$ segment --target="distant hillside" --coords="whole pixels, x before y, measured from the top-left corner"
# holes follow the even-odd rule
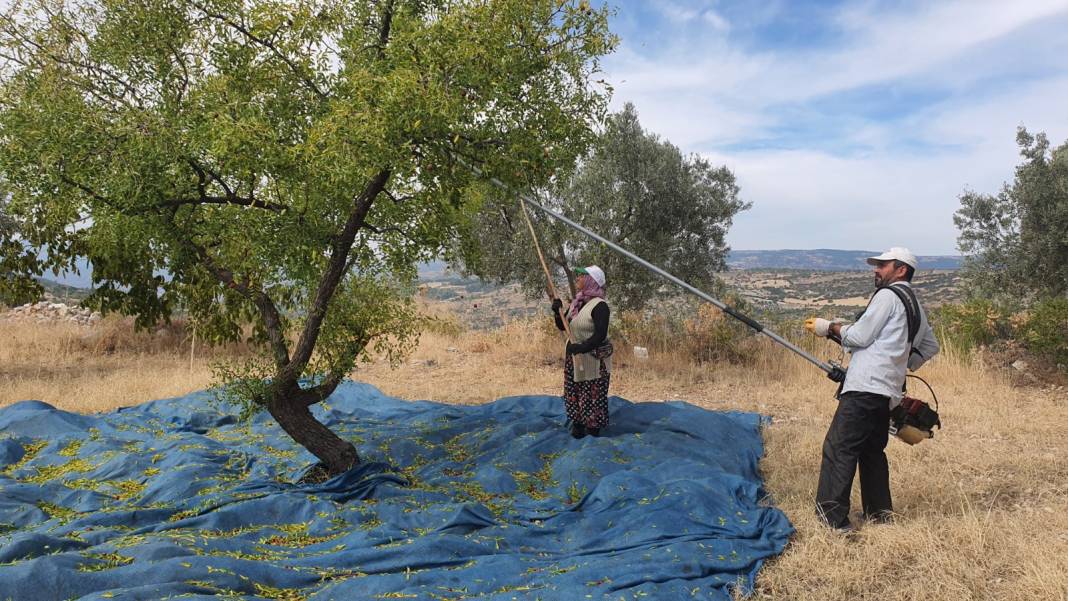
[[[73,286],[54,281],[46,278],[37,278],[38,282],[43,286],[46,298],[75,303],[79,302],[89,295],[91,289]]]
[[[871,268],[864,261],[868,257],[877,255],[882,253],[874,251],[824,249],[796,250],[731,250],[727,263],[731,269],[792,269],[838,271],[867,270]],[[961,256],[918,256],[921,269],[958,269],[961,264]]]
[[[785,249],[781,250],[732,250],[727,260],[728,266],[732,269],[786,269],[830,271],[865,271],[871,268],[864,262],[867,257],[879,255],[881,251],[823,249]],[[919,255],[921,270],[955,270],[961,267],[962,258],[958,256],[931,256]],[[419,279],[424,281],[457,277],[448,272],[445,263],[441,261],[419,264]]]

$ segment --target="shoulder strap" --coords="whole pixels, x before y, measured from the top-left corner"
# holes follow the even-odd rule
[[[901,301],[905,308],[908,327],[908,344],[911,346],[918,332],[920,325],[920,311],[919,304],[914,292],[908,286],[902,285],[892,285],[884,287],[892,291]]]
[[[869,300],[869,305],[879,291],[885,288],[887,288],[897,296],[905,308],[908,332],[907,333],[907,342],[910,348],[909,355],[918,354],[918,350],[912,346],[920,326],[920,313],[919,304],[914,292],[910,287],[905,285],[899,286],[891,284],[890,286],[886,286],[878,287]],[[902,383],[902,391],[906,391],[906,382]],[[858,321],[865,311],[863,311],[857,315]],[[840,385],[839,392],[840,392],[842,385]]]

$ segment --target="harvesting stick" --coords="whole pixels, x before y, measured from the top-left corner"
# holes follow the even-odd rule
[[[822,361],[765,327],[761,324],[708,294],[690,285],[686,282],[564,216],[542,205],[529,195],[514,190],[497,178],[489,176],[488,181],[502,190],[515,195],[523,202],[541,211],[550,217],[603,244],[609,248],[668,280],[704,300],[714,305],[728,315],[744,323],[758,333],[762,334],[797,354],[825,372],[830,379],[836,382],[844,381],[845,369],[839,365]],[[481,170],[457,157],[459,161],[480,177],[486,177]]]
[[[540,244],[527,210],[525,205],[520,198],[520,206],[534,243],[535,248],[547,279],[549,291],[554,300],[559,298],[554,285],[551,273],[548,268],[542,252],[540,248]],[[571,342],[575,342],[567,319],[562,307],[556,310],[566,333],[567,339]]]

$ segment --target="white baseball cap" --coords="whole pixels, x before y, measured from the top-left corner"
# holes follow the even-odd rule
[[[894,260],[902,262],[910,266],[914,269],[918,269],[918,261],[915,255],[905,247],[892,247],[887,251],[878,256],[866,258],[866,262],[871,265],[878,265],[879,262]]]
[[[573,270],[578,274],[586,274],[593,278],[597,285],[603,287],[605,284],[606,278],[602,269],[595,265],[584,267],[580,267]]]

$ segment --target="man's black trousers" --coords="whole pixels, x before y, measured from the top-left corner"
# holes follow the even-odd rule
[[[850,391],[840,394],[839,404],[825,438],[816,500],[818,513],[831,527],[842,528],[849,526],[850,494],[855,473],[859,464],[862,503],[865,517],[875,520],[887,519],[892,509],[887,458],[884,451],[888,441],[889,415],[889,397],[865,392]]]

